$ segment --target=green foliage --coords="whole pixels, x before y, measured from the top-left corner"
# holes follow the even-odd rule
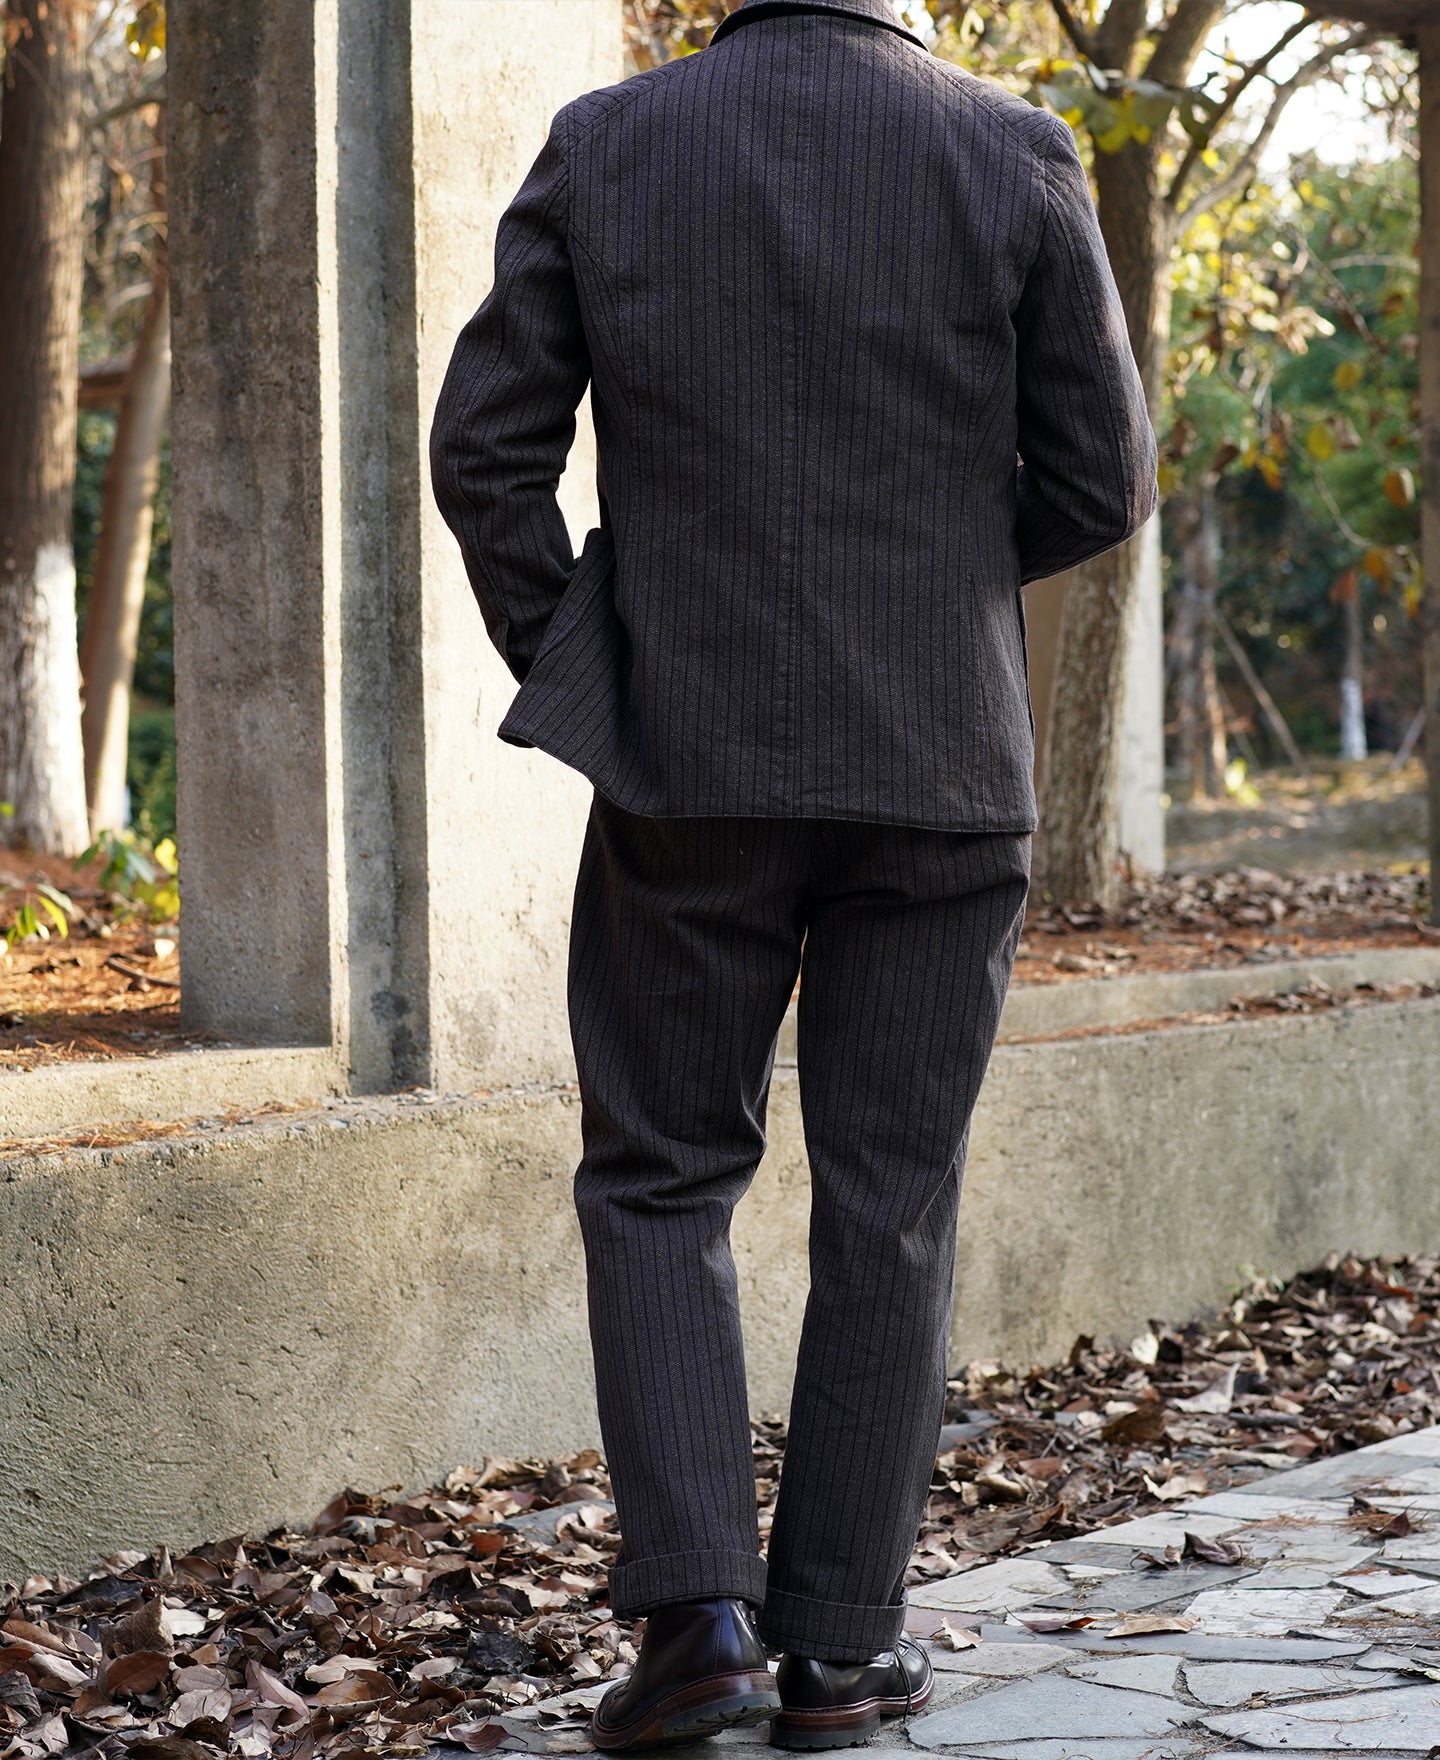
[[[177,851],[173,840],[167,838],[152,847],[133,831],[104,831],[79,859],[82,866],[98,859],[103,863],[98,883],[118,901],[124,914],[142,915],[155,924],[173,921],[178,915],[180,906]]]
[[[1337,168],[1310,156],[1296,165],[1287,186],[1258,185],[1243,207],[1220,208],[1193,226],[1177,263],[1161,476],[1168,495],[1190,500],[1206,476],[1215,481],[1223,529],[1221,596],[1228,616],[1303,747],[1333,753],[1337,738],[1335,686],[1342,662],[1344,598],[1358,593],[1366,632],[1367,695],[1382,704],[1397,736],[1419,696],[1419,524],[1413,489],[1418,472],[1418,191],[1413,159],[1401,156]]]
[[[133,707],[130,722],[127,773],[132,822],[140,837],[153,846],[176,834],[176,756],[174,711],[168,708],[145,708]]]
[[[163,53],[166,46],[166,16],[164,0],[140,0],[133,19],[126,26],[126,44],[140,60],[148,60]]]
[[[31,938],[46,940],[53,931],[63,939],[68,938],[69,916],[75,912],[73,901],[64,893],[45,880],[37,880],[21,889],[21,903],[2,934],[6,948]]]

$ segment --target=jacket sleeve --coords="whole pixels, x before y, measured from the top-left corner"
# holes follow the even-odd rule
[[[516,679],[524,681],[575,563],[568,530],[557,500],[557,485],[575,434],[575,413],[590,378],[590,362],[566,238],[567,186],[562,113],[497,229],[493,289],[459,336],[436,409],[430,443],[432,482],[441,512],[456,537],[489,633]]]
[[[1017,533],[1023,582],[1044,577],[1074,566],[1122,542],[1148,520],[1156,506],[1156,442],[1118,291],[1108,260],[1088,182],[1069,127],[1057,119],[1043,161],[1046,207],[1040,243],[1015,313],[1018,407]]]

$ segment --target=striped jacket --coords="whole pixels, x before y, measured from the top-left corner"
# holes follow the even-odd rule
[[[500,736],[553,753],[632,813],[859,819],[976,831],[1034,829],[1033,752],[1020,587],[1117,545],[1155,508],[1155,440],[1085,176],[1069,128],[1056,117],[931,55],[884,0],[744,0],[704,50],[566,104],[498,230],[493,290],[460,336],[433,421],[432,479],[492,636],[520,685]],[[575,559],[554,491],[589,386],[601,465],[602,517]]]

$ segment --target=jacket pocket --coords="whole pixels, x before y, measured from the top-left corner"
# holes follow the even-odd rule
[[[613,577],[614,549],[612,532],[606,527],[593,527],[587,534],[569,577],[548,623],[526,680],[550,660],[554,650],[563,645],[568,637],[583,620],[585,606],[593,593],[596,581]]]
[[[616,610],[614,594],[616,559],[612,530],[597,526],[589,532],[530,669],[498,731],[501,738],[511,744],[537,746],[593,775],[592,764],[614,755],[624,717],[624,700],[630,641]]]

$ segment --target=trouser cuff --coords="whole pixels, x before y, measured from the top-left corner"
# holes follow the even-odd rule
[[[830,1661],[861,1662],[894,1646],[902,1632],[906,1608],[905,1601],[881,1606],[830,1603],[770,1588],[766,1594],[759,1621],[759,1633],[767,1649]]]
[[[695,1551],[621,1563],[610,1569],[609,1588],[612,1611],[624,1618],[636,1618],[664,1604],[707,1599],[740,1599],[757,1608],[764,1602],[766,1589],[766,1563],[758,1554],[726,1551]]]

